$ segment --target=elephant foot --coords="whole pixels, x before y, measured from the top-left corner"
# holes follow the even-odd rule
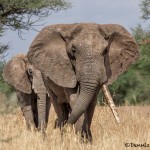
[[[37,130],[44,135],[45,134],[47,134],[45,132],[46,128],[46,124],[45,120],[43,120],[38,123],[38,127]]]
[[[62,121],[61,122],[58,118],[55,120],[54,129],[58,128],[62,129],[66,123],[67,121],[68,120]]]
[[[35,131],[36,130],[36,126],[35,126],[34,122],[26,121],[26,126],[27,130],[31,131]]]
[[[92,136],[91,131],[84,131],[84,129],[81,133],[81,142],[86,143],[92,143]]]
[[[61,134],[63,135],[64,134],[68,134],[72,132],[73,131],[75,131],[74,126],[72,124],[66,123],[62,129],[61,127]]]
[[[37,131],[39,135],[43,141],[46,139],[47,135],[45,128],[44,130],[39,130],[37,127],[36,133]]]
[[[44,129],[41,133],[41,134],[43,141],[46,139],[47,135],[45,130]]]
[[[75,126],[71,124],[68,123],[67,122],[61,130],[62,137],[64,134],[70,134],[70,133],[74,135],[75,137],[75,135],[79,135],[79,140],[80,142],[85,144],[88,143],[92,143],[92,136],[91,131],[84,131],[86,130],[78,131],[79,130],[75,129]]]

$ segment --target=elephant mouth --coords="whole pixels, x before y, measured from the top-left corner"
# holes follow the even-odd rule
[[[116,123],[120,123],[120,119],[116,110],[116,108],[112,97],[109,91],[108,87],[106,83],[105,83],[103,84],[102,85],[102,90],[104,94],[105,98],[105,99],[107,102],[114,116],[116,121],[118,122]]]

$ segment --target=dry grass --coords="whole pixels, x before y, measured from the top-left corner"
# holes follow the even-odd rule
[[[122,107],[118,108],[122,123],[120,125],[116,124],[108,107],[97,107],[95,112],[94,117],[92,124],[93,142],[92,144],[87,144],[81,143],[77,135],[73,133],[69,133],[65,135],[61,138],[59,129],[53,129],[54,124],[54,120],[56,116],[53,109],[51,110],[50,115],[49,122],[47,130],[47,136],[44,141],[41,134],[37,132],[30,132],[26,130],[25,123],[19,108],[15,114],[0,115],[0,150],[59,150],[85,150],[83,149],[90,150],[124,150],[129,149],[133,150],[135,149],[150,150],[150,106],[136,107],[129,107],[125,106],[127,107]],[[127,148],[124,143],[129,143],[142,144],[146,143],[149,144],[149,147],[131,147]]]

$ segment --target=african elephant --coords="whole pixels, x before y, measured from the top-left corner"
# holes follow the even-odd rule
[[[139,56],[138,47],[134,39],[128,31],[121,26],[116,24],[107,24],[85,23],[79,23],[75,24],[63,24],[51,25],[43,29],[37,36],[33,41],[30,47],[29,51],[27,55],[30,62],[37,69],[42,72],[44,78],[44,82],[46,82],[48,92],[51,88],[54,93],[55,92],[51,86],[52,82],[60,88],[64,88],[65,96],[70,98],[67,99],[71,106],[72,110],[70,115],[67,121],[67,125],[71,125],[75,124],[80,117],[84,114],[84,120],[82,126],[83,131],[88,139],[91,140],[92,136],[90,128],[95,107],[97,95],[101,87],[106,86],[107,88],[107,84],[111,84],[117,77],[127,70],[130,64],[134,62]]]
[[[38,127],[39,130],[43,132],[46,127],[48,120],[50,105],[50,100],[47,94],[47,91],[44,85],[44,84],[40,71],[37,70],[29,63],[27,58],[25,54],[19,54],[15,56],[4,66],[3,72],[3,76],[4,80],[14,87],[18,100],[18,102],[20,106],[26,121],[26,126],[27,124],[28,129],[31,129],[31,126],[36,127]]]

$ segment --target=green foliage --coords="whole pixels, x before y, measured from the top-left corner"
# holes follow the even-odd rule
[[[150,0],[143,0],[140,5],[142,13],[142,17],[145,21],[146,20],[150,19]]]
[[[9,85],[6,83],[4,83],[1,79],[0,84],[0,91],[1,93],[5,93],[6,97],[9,99],[11,95],[14,91],[13,87]]]
[[[14,90],[11,86],[4,82],[2,75],[2,72],[4,64],[3,62],[0,62],[0,92],[5,93],[8,99],[9,97],[10,99],[11,94]]]
[[[32,29],[36,22],[39,21],[43,20],[46,17],[53,11],[57,12],[58,11],[64,9],[68,9],[66,8],[70,7],[70,3],[65,0],[35,0],[0,0],[0,22],[1,28],[9,28],[13,30],[18,30],[22,29],[27,30]]]

